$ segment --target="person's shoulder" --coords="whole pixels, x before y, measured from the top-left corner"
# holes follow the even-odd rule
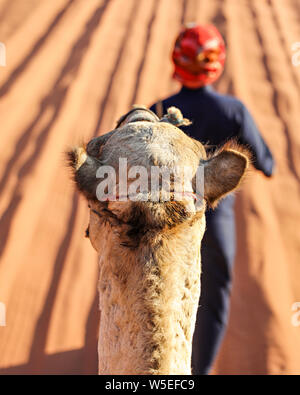
[[[222,94],[215,91],[211,91],[210,94],[220,111],[229,118],[234,120],[240,124],[243,120],[244,116],[247,111],[247,109],[243,102],[239,99],[231,95],[226,94]]]
[[[244,110],[245,106],[241,100],[231,95],[227,94],[222,94],[217,92],[213,90],[212,89],[209,93],[214,99],[214,100],[226,109],[227,108],[233,109],[237,111],[242,111]]]
[[[172,106],[176,104],[177,105],[179,98],[179,93],[181,92],[178,92],[172,95],[158,100],[149,107],[151,111],[152,111],[156,113],[159,108],[161,110],[158,110],[163,112],[166,111],[167,108]]]

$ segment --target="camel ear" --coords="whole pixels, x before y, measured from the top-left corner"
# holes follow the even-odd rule
[[[236,146],[233,148],[227,148],[225,145],[220,151],[204,162],[204,196],[206,200],[211,207],[215,207],[218,201],[229,193],[236,189],[239,185],[248,168],[250,155],[248,151],[242,147]]]
[[[78,189],[85,195],[88,200],[96,200],[96,191],[99,181],[96,176],[98,170],[101,164],[100,163],[101,152],[104,146],[112,135],[117,131],[114,130],[110,132],[93,139],[85,146],[76,147],[66,152],[67,161],[67,165],[71,168],[73,177]]]
[[[78,189],[84,194],[87,199],[92,200],[96,200],[96,190],[99,180],[97,180],[96,175],[98,169],[100,165],[100,163],[98,159],[87,154],[87,153],[84,147],[77,147],[67,152],[67,164],[71,168],[73,175],[74,180]]]

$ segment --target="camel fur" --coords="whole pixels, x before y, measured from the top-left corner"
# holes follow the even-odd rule
[[[90,212],[89,235],[91,243],[99,255],[99,289],[101,317],[98,348],[99,362],[99,374],[137,375],[158,374],[191,374],[191,361],[192,341],[200,293],[200,247],[205,228],[205,210],[207,205],[215,206],[219,200],[238,186],[248,168],[249,156],[246,150],[231,142],[208,157],[201,143],[189,137],[176,126],[185,122],[178,109],[171,109],[161,120],[145,108],[136,108],[122,117],[114,130],[89,142],[86,146],[75,148],[68,153],[69,162],[78,188],[88,200]],[[201,199],[201,207],[196,208],[195,199],[187,197],[179,201],[173,199],[152,201],[150,191],[148,201],[120,201],[120,199],[103,201],[97,200],[97,188],[101,179],[97,178],[97,169],[110,165],[116,172],[116,183],[120,183],[119,158],[127,158],[126,174],[132,166],[142,166],[150,171],[151,166],[161,166],[172,170],[176,166],[189,166],[195,175],[198,167],[204,171],[204,195],[196,198]],[[136,181],[128,178],[128,185]]]

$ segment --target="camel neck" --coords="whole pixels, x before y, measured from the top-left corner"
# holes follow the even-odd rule
[[[155,236],[150,245],[143,245],[134,251],[124,251],[123,256],[114,256],[111,250],[107,261],[103,256],[100,260],[100,280],[99,284],[101,317],[99,337],[99,374],[190,374],[192,340],[200,291],[200,239],[203,226],[196,223],[189,232],[184,231],[171,235]]]

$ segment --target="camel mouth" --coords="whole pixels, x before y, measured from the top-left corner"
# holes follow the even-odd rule
[[[154,113],[149,109],[145,107],[135,107],[126,114],[120,118],[117,124],[116,128],[122,127],[123,126],[129,123],[138,122],[157,122],[160,120],[159,119],[155,113]]]

